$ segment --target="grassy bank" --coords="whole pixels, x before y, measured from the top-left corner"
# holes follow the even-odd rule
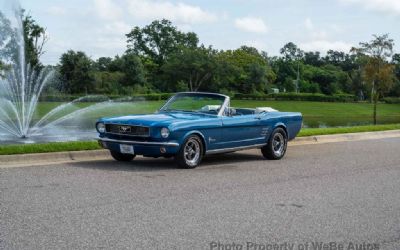
[[[26,154],[33,153],[48,153],[53,152],[72,151],[76,151],[93,150],[100,149],[100,147],[96,141],[87,141],[83,142],[67,142],[51,143],[37,144],[15,145],[10,145],[0,146],[0,155]],[[400,124],[386,124],[388,125],[366,126],[343,127],[337,128],[306,128],[301,130],[298,136],[299,137],[318,135],[339,134],[346,133],[367,132],[378,131],[395,130],[400,129]]]
[[[385,124],[383,125],[379,125],[373,126],[375,125],[361,126],[348,127],[330,128],[308,128],[302,129],[298,135],[298,137],[310,136],[319,135],[342,134],[348,133],[367,132],[382,131],[391,130],[395,130],[400,129],[400,124]]]
[[[28,154],[33,153],[49,153],[53,152],[74,151],[80,151],[100,149],[100,147],[96,141],[84,141],[82,142],[57,142],[51,143],[35,144],[13,145],[8,145],[0,146],[0,155]]]

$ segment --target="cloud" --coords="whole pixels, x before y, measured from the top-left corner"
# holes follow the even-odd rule
[[[123,13],[123,11],[121,7],[111,0],[93,0],[94,2],[94,8],[98,16],[103,19],[108,20],[116,20],[120,19]]]
[[[313,40],[320,40],[327,39],[328,35],[328,33],[326,30],[320,29],[316,29],[312,21],[309,17],[307,17],[304,22],[304,25],[308,32],[310,36]]]
[[[208,12],[197,6],[184,3],[172,3],[168,1],[137,0],[129,0],[128,3],[128,9],[129,13],[137,18],[148,20],[151,20],[164,18],[168,19],[172,21],[179,22],[183,24],[187,24],[206,23],[213,22],[217,20],[217,16],[215,14]]]
[[[235,27],[243,31],[255,33],[266,33],[268,32],[268,28],[267,26],[261,18],[251,17],[245,17],[241,18],[237,18],[235,21]]]
[[[350,43],[345,42],[341,41],[318,40],[316,40],[308,42],[299,44],[300,48],[306,51],[319,51],[323,53],[324,53],[331,49],[334,50],[346,52],[350,52],[349,51],[353,45]]]
[[[400,15],[400,1],[398,0],[338,0],[341,2],[348,4],[355,4],[360,5],[369,10],[378,11],[386,13],[392,13],[390,14]]]
[[[49,7],[44,11],[47,13],[47,14],[55,16],[65,15],[66,13],[66,9],[58,6],[51,6]]]
[[[122,21],[113,21],[115,22],[106,23],[100,30],[101,33],[106,32],[107,32],[107,34],[123,35],[127,34],[130,30],[131,28],[129,25]]]
[[[331,24],[326,27],[322,28],[318,26],[314,25],[313,21],[308,16],[304,21],[304,26],[306,30],[305,34],[308,38],[309,41],[305,42],[299,44],[299,46],[302,50],[309,51],[320,51],[321,53],[325,53],[329,50],[334,50],[346,52],[349,52],[352,46],[352,44],[343,41],[333,40],[332,42],[332,37],[337,37],[337,33],[339,33],[343,30],[339,26],[335,24]]]
[[[244,41],[243,44],[244,45],[248,46],[253,47],[261,51],[266,51],[268,48],[265,42],[264,41],[256,40],[250,40],[248,41]]]
[[[309,30],[313,30],[314,28],[314,26],[312,20],[310,18],[306,18],[305,22],[304,20],[305,27]]]

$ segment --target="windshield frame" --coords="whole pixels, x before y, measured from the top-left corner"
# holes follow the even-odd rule
[[[199,92],[181,92],[174,95],[168,99],[165,103],[158,111],[159,112],[167,112],[166,107],[177,97],[181,95],[205,96],[216,97],[223,97],[224,99],[223,104],[222,102],[221,107],[217,115],[213,114],[209,114],[205,113],[192,111],[188,110],[183,110],[179,112],[188,112],[205,114],[210,115],[219,116],[223,116],[224,112],[229,105],[230,101],[229,97],[225,95],[215,93]]]

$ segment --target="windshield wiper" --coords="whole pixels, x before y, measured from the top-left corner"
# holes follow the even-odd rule
[[[176,109],[163,109],[163,111],[170,112],[189,112],[191,111]]]

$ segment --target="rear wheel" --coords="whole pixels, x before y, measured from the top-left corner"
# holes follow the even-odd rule
[[[175,159],[178,165],[183,168],[187,168],[189,169],[197,167],[200,163],[202,159],[203,153],[204,148],[201,140],[198,136],[194,135],[192,135],[187,138],[185,142],[181,147],[179,151],[175,157]]]
[[[133,160],[136,156],[137,155],[127,154],[123,154],[119,152],[115,151],[110,151],[111,155],[115,160],[119,161],[128,162]]]
[[[272,133],[268,141],[267,145],[260,149],[264,157],[271,160],[278,160],[282,158],[285,155],[287,147],[287,135],[284,129],[282,128],[276,128]]]

